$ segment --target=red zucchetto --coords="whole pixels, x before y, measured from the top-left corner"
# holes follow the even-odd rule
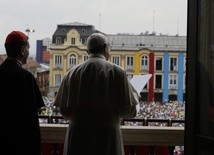
[[[13,31],[9,34],[8,35],[5,41],[5,44],[9,44],[17,42],[23,42],[27,40],[28,40],[28,36],[23,33],[24,32],[17,31]]]

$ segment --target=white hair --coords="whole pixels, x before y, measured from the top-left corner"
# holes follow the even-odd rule
[[[96,52],[102,49],[102,47],[103,49],[106,44],[107,46],[107,40],[105,36],[106,35],[104,35],[100,33],[94,33],[88,37],[86,45],[87,45],[87,50],[91,52]]]

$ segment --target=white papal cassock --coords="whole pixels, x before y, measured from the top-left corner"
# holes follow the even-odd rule
[[[123,142],[120,127],[120,118],[131,118],[135,117],[137,112],[136,105],[139,104],[135,89],[131,85],[128,80],[125,71],[120,67],[107,61],[103,55],[99,54],[90,55],[89,59],[83,63],[69,70],[64,78],[57,94],[54,105],[60,107],[61,114],[70,121],[65,141],[64,154],[69,155],[124,155]]]

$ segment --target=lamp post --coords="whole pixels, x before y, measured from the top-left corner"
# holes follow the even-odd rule
[[[29,29],[28,27],[25,31],[27,32],[28,39],[29,37],[29,33],[32,33],[36,31],[33,29]]]
[[[27,34],[29,40],[29,33],[32,33],[36,31],[34,29],[30,29],[28,27],[25,31]],[[27,66],[27,70],[29,70],[30,71],[28,63],[26,64]]]

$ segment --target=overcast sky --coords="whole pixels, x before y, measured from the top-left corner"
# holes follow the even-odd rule
[[[95,29],[99,30],[107,34],[128,33],[138,34],[142,33],[155,31],[158,36],[161,32],[163,34],[174,35],[178,34],[182,36],[186,36],[187,22],[187,0],[0,0],[0,53],[5,53],[4,42],[7,34],[14,30],[19,30],[24,32],[27,28],[36,30],[35,32],[29,34],[31,47],[30,51],[32,55],[36,50],[36,40],[47,38],[51,38],[56,29],[58,24],[77,22],[88,24],[95,26]]]

